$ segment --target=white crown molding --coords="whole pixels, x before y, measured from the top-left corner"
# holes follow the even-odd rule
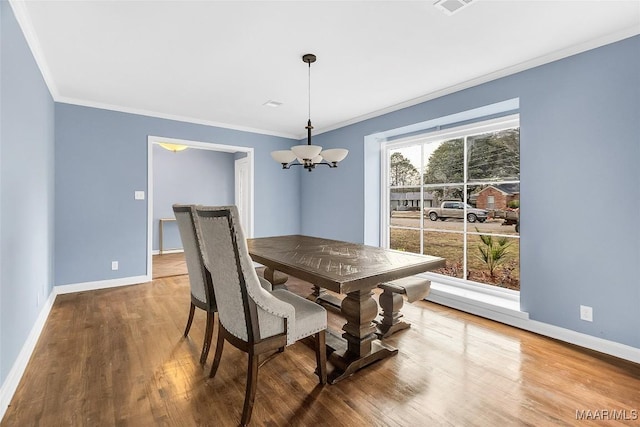
[[[23,375],[45,325],[57,295],[55,289],[50,293],[48,298],[45,302],[28,336],[0,389],[0,421],[2,420]]]
[[[604,36],[541,56],[443,89],[347,120],[325,127],[315,129],[314,134],[318,135],[425,102],[494,80],[558,60],[640,34],[640,28],[633,26]],[[184,122],[273,136],[297,140],[303,139],[305,135],[274,131],[188,117],[86,100],[61,96],[50,72],[36,35],[26,7],[26,0],[9,0],[15,15],[51,94],[55,102],[77,105]]]
[[[298,140],[297,135],[286,133],[243,126],[182,116],[135,108],[109,104],[61,96],[54,98],[56,102],[107,110],[170,120],[196,124],[253,133],[266,135]]]
[[[40,71],[54,101],[59,97],[59,92],[49,69],[39,42],[35,32],[33,26],[30,16],[27,10],[26,1],[8,0],[17,21],[22,31],[36,63]]]
[[[49,68],[28,12],[26,4],[29,2],[22,0],[9,0],[11,7],[39,69],[54,101],[60,103],[64,103],[133,114],[202,125],[279,137],[297,140],[301,138],[294,134],[254,128],[176,115],[162,113],[154,111],[134,108],[62,96],[59,91]]]
[[[373,118],[419,104],[495,80],[546,64],[619,41],[640,34],[640,27],[634,26],[582,43],[550,53],[485,75],[403,102],[326,127],[315,129],[313,134],[317,135],[341,128]]]

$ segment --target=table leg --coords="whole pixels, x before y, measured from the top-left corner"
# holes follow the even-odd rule
[[[382,320],[379,322],[375,322],[378,324],[376,333],[379,338],[387,337],[398,331],[409,328],[411,325],[408,323],[400,320],[403,316],[400,311],[404,304],[404,300],[401,294],[389,291],[385,289],[379,296],[379,304],[382,311]]]
[[[323,288],[313,284],[313,291],[309,298],[319,304],[323,305],[328,305],[336,309],[341,310],[341,299],[329,293]]]
[[[378,306],[370,290],[349,292],[341,305],[342,313],[348,322],[343,326],[343,337],[346,341],[346,348],[337,349],[331,348],[332,352],[329,359],[336,369],[331,374],[329,380],[333,384],[349,376],[358,370],[374,362],[397,354],[397,349],[383,343],[375,337],[376,327],[372,322],[377,314]]]
[[[273,285],[278,285],[286,283],[288,279],[288,277],[286,274],[268,267],[265,267],[264,272],[264,278],[269,281]]]

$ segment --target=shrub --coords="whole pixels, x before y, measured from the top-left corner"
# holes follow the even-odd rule
[[[495,277],[495,269],[506,260],[506,256],[508,253],[508,249],[511,244],[507,237],[496,238],[491,235],[479,235],[483,245],[479,245],[478,247],[480,254],[478,258],[486,264],[491,278]],[[476,226],[476,231],[479,231]]]

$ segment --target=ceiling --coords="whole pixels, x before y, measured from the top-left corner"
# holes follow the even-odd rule
[[[640,0],[608,1],[477,0],[450,16],[433,6],[434,1],[15,1],[11,3],[56,101],[99,107],[302,139],[308,114],[308,67],[300,58],[307,52],[319,56],[311,71],[311,117],[317,133],[391,111],[640,33]],[[262,105],[269,99],[283,103],[278,109]]]

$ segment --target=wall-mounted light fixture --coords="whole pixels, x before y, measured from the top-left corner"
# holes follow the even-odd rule
[[[186,150],[189,147],[185,145],[168,143],[159,143],[159,145],[165,149],[173,152],[177,152]]]

